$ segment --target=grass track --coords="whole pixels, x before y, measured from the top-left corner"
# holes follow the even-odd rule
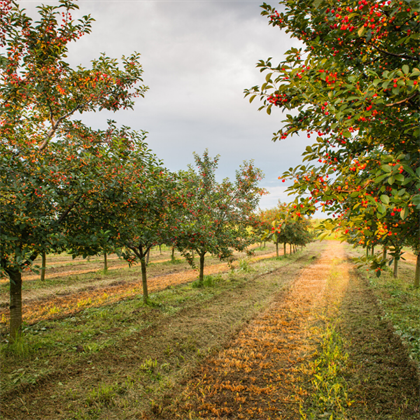
[[[134,418],[144,412],[156,411],[160,401],[164,401],[172,391],[197,365],[208,354],[216,351],[247,322],[267,306],[275,293],[286,289],[298,271],[312,261],[311,257],[318,253],[319,244],[313,244],[307,251],[280,260],[272,259],[263,260],[234,272],[213,277],[214,287],[198,289],[189,284],[177,286],[152,295],[154,307],[144,306],[139,296],[100,308],[87,308],[74,317],[61,320],[42,321],[26,330],[26,347],[22,344],[21,357],[3,351],[4,362],[2,416],[6,419],[58,419]]]

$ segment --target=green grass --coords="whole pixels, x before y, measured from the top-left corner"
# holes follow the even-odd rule
[[[384,312],[384,318],[390,321],[393,325],[396,332],[407,346],[409,350],[411,358],[420,363],[420,290],[413,287],[415,268],[415,264],[405,263],[402,259],[399,264],[399,271],[398,278],[392,277],[392,270],[388,268],[382,271],[380,278],[376,277],[375,272],[370,270],[366,271],[366,268],[360,268],[359,273],[368,281]],[[358,249],[354,251],[361,255],[364,250]]]
[[[0,354],[4,362],[6,378],[5,383],[6,389],[14,386],[13,379],[7,375],[18,375],[21,383],[29,383],[40,370],[44,374],[49,372],[49,365],[64,365],[77,361],[87,360],[91,354],[98,352],[131,335],[150,326],[154,316],[170,316],[186,307],[202,303],[246,281],[257,273],[267,273],[280,266],[275,257],[253,264],[252,272],[241,269],[222,274],[205,276],[203,288],[196,288],[196,282],[174,286],[149,295],[151,304],[145,305],[140,294],[119,302],[99,307],[87,308],[73,316],[60,319],[41,321],[31,325],[23,325],[23,336],[11,346],[4,337],[0,345]],[[284,265],[298,257],[300,252],[284,260]],[[23,365],[27,366],[23,375],[18,370]],[[45,360],[51,360],[49,364],[44,364]]]

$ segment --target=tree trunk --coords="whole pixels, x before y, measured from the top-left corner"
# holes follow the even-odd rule
[[[200,259],[199,276],[199,286],[201,287],[203,286],[204,274],[204,269],[205,253],[203,254],[198,254],[200,255]]]
[[[369,248],[370,247],[366,246],[366,258],[368,258],[369,254]]]
[[[108,271],[108,265],[107,258],[107,254],[108,253],[104,252],[104,270],[105,272]]]
[[[146,265],[150,264],[149,263],[150,256],[150,252],[151,250],[149,249],[146,255]]]
[[[417,255],[416,267],[414,283],[414,288],[419,288],[420,284],[420,251]]]
[[[10,279],[10,335],[12,343],[16,339],[18,335],[22,325],[22,275],[20,271],[10,271],[8,272]]]
[[[283,243],[284,252],[284,256],[288,255],[287,254],[286,243]]]
[[[46,252],[42,253],[42,260],[41,275],[40,279],[41,281],[45,281],[45,277],[46,263]]]
[[[143,300],[145,304],[147,304],[149,299],[148,295],[147,278],[147,267],[145,257],[144,257],[142,258],[141,259],[141,270],[142,276],[143,296]]]
[[[290,242],[289,247],[289,254],[292,255],[292,245]]]
[[[175,254],[174,256],[175,248],[176,247],[172,247],[171,260],[172,261],[176,260],[175,259]]]
[[[279,257],[278,243],[277,242],[275,243],[276,249],[276,256]]]
[[[374,247],[372,244],[371,255],[374,256]]]
[[[162,254],[161,245],[159,245],[159,250],[160,254]]]
[[[393,277],[396,278],[398,277],[398,267],[399,255],[398,257],[394,257],[394,264]]]
[[[382,259],[385,260],[386,260],[387,256],[387,246],[384,246],[383,248],[383,252]]]

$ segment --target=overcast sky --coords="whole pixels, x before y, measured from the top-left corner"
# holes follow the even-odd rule
[[[104,128],[109,117],[119,124],[148,132],[147,143],[170,170],[185,169],[188,163],[193,163],[193,152],[202,153],[207,147],[211,155],[221,155],[218,178],[235,177],[235,171],[244,160],[254,159],[256,166],[264,170],[265,178],[261,184],[272,193],[261,200],[261,208],[275,207],[277,200],[292,201],[284,192],[286,184],[277,180],[283,171],[300,163],[305,146],[313,142],[302,136],[275,143],[271,142],[272,134],[281,128],[282,113],[275,109],[269,117],[265,111],[258,111],[259,101],[251,103],[244,96],[243,89],[264,83],[263,76],[256,67],[257,60],[274,57],[273,64],[283,59],[284,52],[298,43],[279,30],[268,25],[268,19],[260,15],[262,1],[216,0],[169,1],[137,0],[125,1],[79,0],[79,12],[74,17],[89,14],[96,20],[93,24],[92,33],[71,44],[68,59],[71,64],[89,66],[91,60],[103,52],[114,59],[136,51],[141,53],[144,84],[150,88],[145,97],[137,100],[134,109],[112,113],[85,114],[83,120],[95,128]],[[36,6],[40,4],[58,4],[58,1],[17,1],[21,6],[27,9],[31,17],[36,18]]]

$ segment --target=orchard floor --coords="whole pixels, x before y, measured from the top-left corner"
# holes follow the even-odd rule
[[[29,328],[19,350],[20,355],[4,351],[2,366],[3,374],[1,416],[5,419],[169,419],[297,419],[413,420],[419,418],[419,383],[417,367],[408,357],[408,352],[383,315],[369,286],[357,273],[347,258],[345,245],[335,241],[311,244],[303,251],[287,257],[267,258],[215,277],[201,290],[189,284],[177,285],[154,294],[152,306],[144,306],[138,296],[100,308],[89,308],[68,319],[42,321]]]

